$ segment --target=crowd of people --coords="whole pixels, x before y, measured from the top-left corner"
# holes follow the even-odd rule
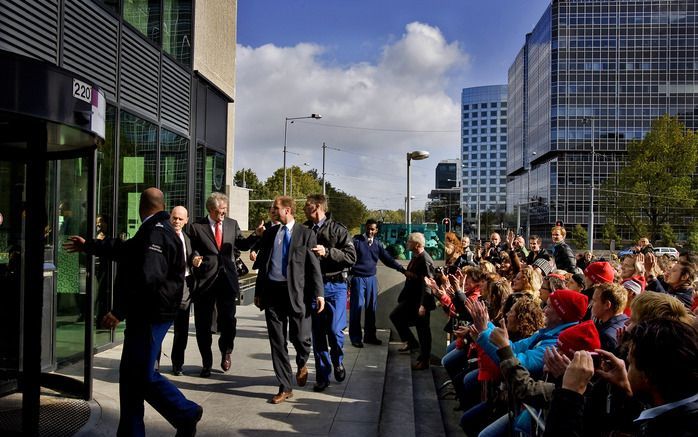
[[[694,290],[698,265],[698,254],[684,251],[677,259],[655,256],[648,239],[641,239],[632,254],[621,259],[594,259],[589,252],[577,256],[565,241],[566,229],[557,225],[551,229],[552,249],[545,250],[538,236],[530,236],[528,248],[523,237],[508,233],[504,242],[498,233],[492,233],[489,241],[470,250],[470,240],[447,232],[445,240],[446,265],[422,276],[424,283],[417,318],[433,307],[428,301],[437,301],[450,320],[445,329],[451,340],[441,362],[450,377],[462,414],[460,423],[467,436],[543,435],[548,436],[603,436],[608,435],[693,436],[698,428],[698,295]],[[415,340],[395,323],[407,349],[432,343],[430,338]],[[423,350],[414,369],[426,368]],[[410,240],[419,241],[419,236],[410,235]]]
[[[419,351],[413,370],[427,370],[432,363],[430,313],[440,307],[449,318],[445,329],[451,341],[441,361],[450,377],[462,412],[461,425],[467,435],[504,436],[514,431],[531,435],[609,435],[615,432],[644,435],[694,435],[698,419],[698,334],[695,314],[698,301],[693,285],[697,278],[698,255],[687,251],[676,260],[655,256],[647,239],[641,239],[635,252],[621,260],[594,260],[589,252],[576,256],[565,240],[565,228],[558,226],[551,228],[552,250],[546,250],[537,235],[527,241],[509,231],[504,242],[498,232],[471,250],[469,238],[445,234],[445,266],[436,268],[421,233],[409,233],[407,245],[412,257],[406,268],[392,258],[377,237],[378,222],[368,219],[364,233],[351,237],[345,227],[331,218],[324,195],[308,195],[304,207],[305,223],[295,223],[295,200],[278,195],[270,209],[270,220],[244,238],[236,221],[227,216],[228,199],[221,193],[212,193],[205,203],[209,214],[190,225],[187,209],[178,205],[167,214],[162,191],[152,188],[143,191],[140,205],[141,227],[131,240],[72,237],[63,245],[69,251],[81,251],[118,262],[113,308],[102,318],[103,327],[112,328],[127,320],[120,369],[120,436],[144,435],[143,404],[149,401],[177,430],[177,436],[194,435],[204,409],[188,399],[158,370],[162,339],[174,321],[172,375],[182,375],[191,311],[193,306],[197,345],[203,361],[199,377],[210,377],[213,361],[212,330],[219,331],[220,370],[230,370],[236,330],[236,301],[239,297],[239,251],[249,250],[257,272],[254,302],[265,314],[273,367],[280,388],[268,401],[278,405],[293,396],[293,372],[286,343],[290,340],[296,351],[295,386],[306,386],[310,353],[315,355],[315,392],[325,391],[333,378],[339,384],[345,379],[343,330],[347,327],[353,348],[382,344],[376,334],[377,262],[405,274],[405,284],[389,317],[404,344],[400,352]],[[347,322],[348,286],[351,291],[350,316]]]

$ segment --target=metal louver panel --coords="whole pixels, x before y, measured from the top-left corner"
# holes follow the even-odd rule
[[[116,101],[118,21],[90,0],[73,0],[65,3],[64,22],[63,57],[63,65],[67,68],[79,72],[87,78],[92,80],[102,87],[108,98]],[[90,27],[85,27],[88,22]]]
[[[122,34],[120,81],[120,95],[122,104],[130,106],[139,112],[149,115],[154,119],[158,119],[159,62],[160,54],[158,50],[153,47],[139,36],[134,35],[132,31],[124,28]]]
[[[47,61],[57,64],[58,36],[58,0],[38,0],[30,2],[23,0],[0,0],[0,49]]]
[[[190,109],[190,102],[191,78],[190,73],[168,58],[163,56],[162,83],[161,115],[163,123],[170,125],[185,134],[189,135]]]

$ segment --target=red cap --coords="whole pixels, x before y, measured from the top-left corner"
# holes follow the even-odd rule
[[[576,291],[564,289],[560,289],[551,294],[548,299],[548,302],[565,323],[581,321],[586,313],[588,305],[588,299],[586,295]]]
[[[599,334],[595,325],[590,319],[577,325],[565,329],[559,336],[557,342],[557,346],[559,350],[569,356],[573,355],[575,351],[585,350],[590,352],[601,347]]]
[[[587,266],[584,272],[586,277],[590,279],[594,284],[605,283],[613,283],[614,281],[615,271],[611,265],[607,262],[593,262]]]

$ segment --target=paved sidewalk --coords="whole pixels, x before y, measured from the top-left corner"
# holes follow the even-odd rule
[[[277,406],[267,402],[278,390],[278,384],[273,372],[264,316],[255,306],[238,306],[237,317],[237,332],[231,370],[225,374],[215,366],[209,379],[198,377],[201,361],[196,344],[192,318],[183,376],[172,376],[169,356],[173,333],[168,334],[164,342],[160,370],[182,390],[187,397],[203,406],[204,414],[197,430],[199,436],[283,436],[302,433],[313,436],[334,436],[370,437],[377,436],[385,378],[388,347],[388,331],[379,331],[378,336],[385,343],[381,346],[366,345],[363,349],[354,348],[345,336],[345,366],[348,378],[342,383],[333,382],[324,393],[313,393],[314,365],[312,353],[309,364],[310,376],[306,388],[295,387],[293,398]],[[121,351],[120,346],[96,355],[94,365],[94,394],[93,413],[90,421],[78,435],[83,436],[115,436],[118,420],[118,368]],[[148,436],[173,436],[175,431],[156,411],[146,404],[145,422]],[[220,357],[216,350],[217,340],[214,335],[214,366],[219,365]],[[289,350],[295,373],[294,348],[289,343]]]

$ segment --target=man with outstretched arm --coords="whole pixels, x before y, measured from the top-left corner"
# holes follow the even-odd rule
[[[185,260],[183,247],[169,221],[169,214],[165,211],[164,194],[156,188],[147,188],[140,196],[139,213],[142,223],[134,237],[126,241],[118,239],[86,240],[79,236],[72,236],[63,246],[68,251],[81,251],[116,261],[118,267],[115,282],[115,293],[113,309],[103,317],[102,323],[105,328],[114,329],[122,320],[126,320],[119,378],[120,416],[117,436],[145,436],[144,401],[148,402],[172,425],[177,429],[177,436],[193,436],[196,432],[196,426],[203,413],[202,407],[184,397],[177,387],[155,370],[155,364],[165,335],[171,325],[182,299]]]

